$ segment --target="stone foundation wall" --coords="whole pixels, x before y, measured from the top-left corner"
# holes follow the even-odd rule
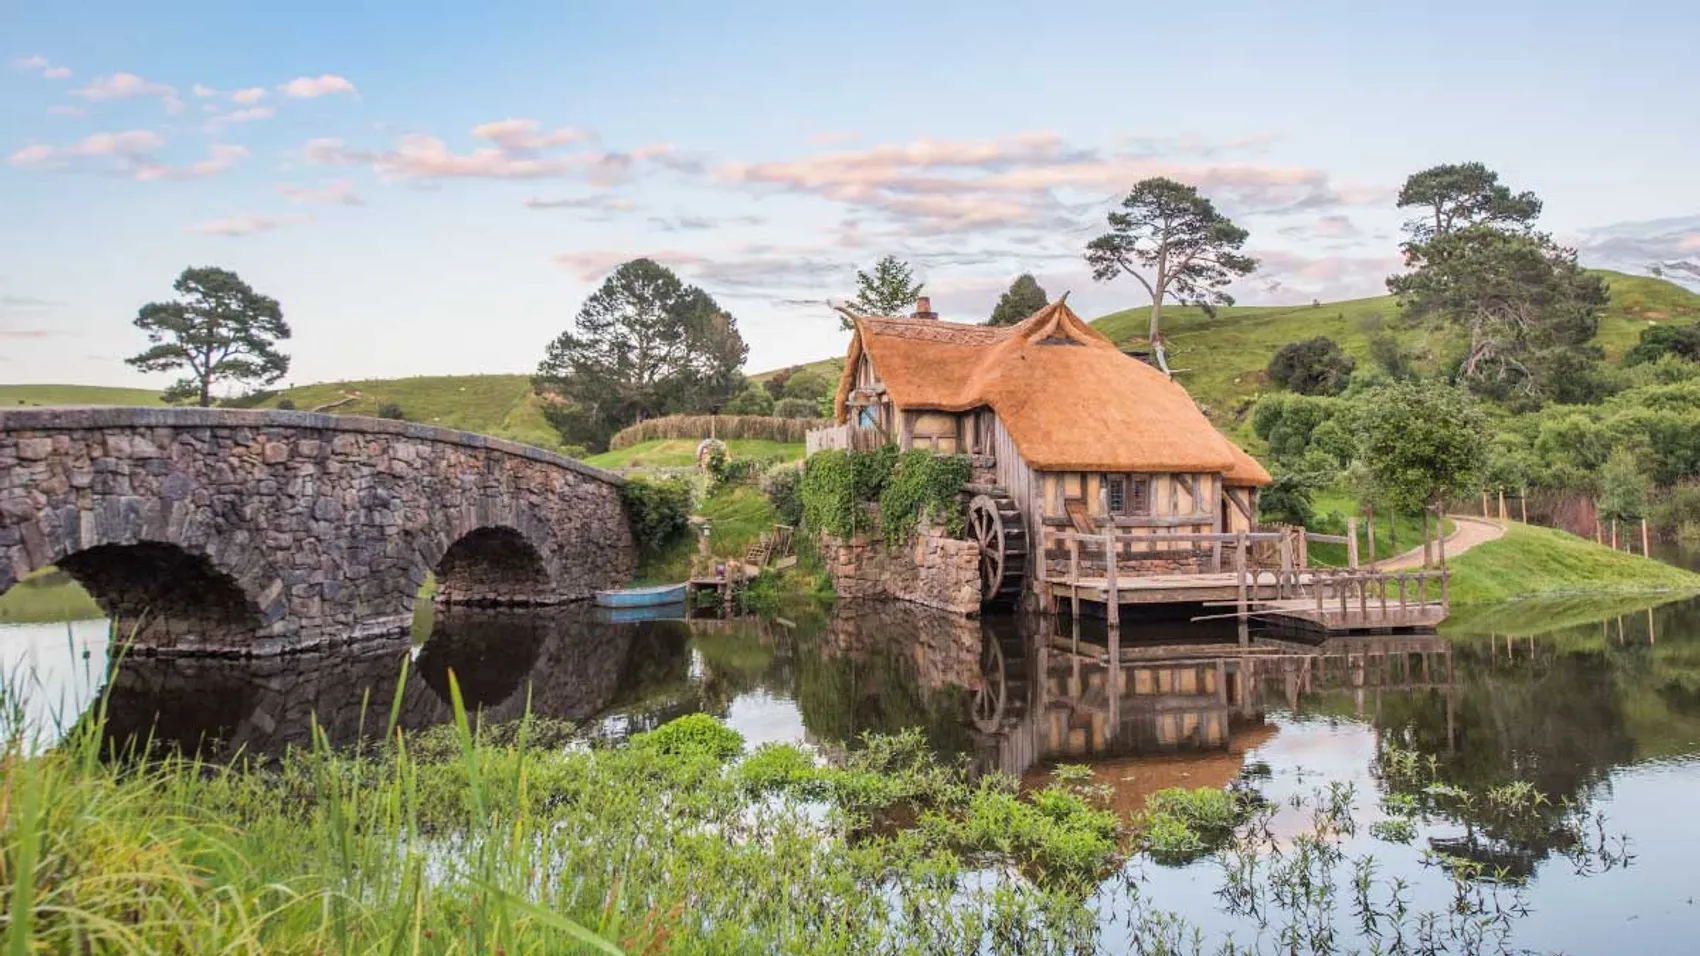
[[[980,606],[979,549],[976,543],[949,538],[937,527],[916,535],[910,544],[889,549],[882,540],[859,537],[846,540],[823,534],[822,551],[839,597],[848,600],[891,598],[963,615],[978,615]]]

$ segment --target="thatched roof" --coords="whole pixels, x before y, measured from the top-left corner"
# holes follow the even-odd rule
[[[1124,354],[1059,300],[1015,326],[999,328],[951,323],[930,319],[858,318],[837,396],[838,421],[847,421],[847,405],[861,354],[867,352],[896,407],[905,410],[965,411],[985,405],[996,411],[1028,464],[1040,470],[1225,473],[1243,484],[1267,484],[1268,473],[1216,431],[1185,390],[1161,372]]]

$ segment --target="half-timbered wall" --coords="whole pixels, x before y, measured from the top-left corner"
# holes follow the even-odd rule
[[[1217,549],[1209,544],[1160,540],[1161,535],[1216,533],[1222,528],[1220,475],[1209,473],[1110,474],[1093,472],[1041,472],[1038,483],[1040,521],[1046,529],[1092,533],[1115,532],[1118,536],[1118,573],[1132,575],[1209,572],[1216,568]],[[1087,545],[1080,554],[1082,574],[1102,574],[1106,563],[1102,545]],[[1057,543],[1046,551],[1046,566],[1054,573],[1066,573],[1071,558],[1067,548]]]

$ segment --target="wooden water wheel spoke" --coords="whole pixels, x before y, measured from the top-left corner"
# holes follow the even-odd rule
[[[968,504],[968,525],[972,538],[980,548],[979,567],[983,602],[1008,602],[1019,596],[1026,571],[1025,530],[1022,526],[1018,507],[1005,495],[978,494]]]

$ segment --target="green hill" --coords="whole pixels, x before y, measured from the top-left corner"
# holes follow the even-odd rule
[[[160,392],[152,390],[73,385],[0,385],[0,408],[24,406],[93,405],[145,406],[162,404]]]
[[[1394,333],[1407,348],[1418,353],[1441,353],[1448,333],[1432,326],[1409,328],[1399,321],[1399,311],[1392,295],[1307,306],[1261,306],[1221,308],[1213,319],[1194,307],[1167,307],[1164,311],[1164,330],[1170,366],[1178,371],[1176,376],[1222,427],[1230,427],[1241,409],[1267,387],[1266,366],[1277,350],[1288,343],[1319,336],[1331,338],[1363,365],[1371,364],[1369,339],[1383,329]],[[1596,340],[1613,360],[1637,341],[1642,329],[1662,320],[1689,324],[1700,320],[1700,295],[1661,279],[1601,271],[1612,291]],[[1145,341],[1150,309],[1140,307],[1109,314],[1091,322],[1119,345]]]

